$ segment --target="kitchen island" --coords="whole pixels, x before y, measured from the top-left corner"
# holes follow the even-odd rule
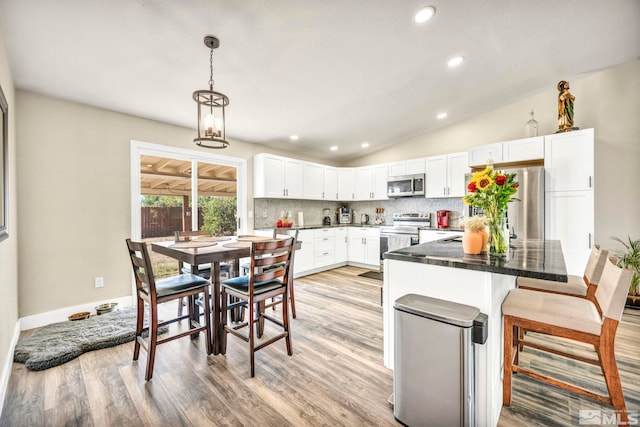
[[[388,252],[384,256],[383,312],[384,332],[384,365],[393,370],[394,330],[394,302],[399,298],[410,293],[432,297],[477,307],[488,316],[488,339],[484,345],[476,344],[475,361],[475,421],[477,426],[496,426],[502,405],[502,320],[501,305],[508,292],[516,286],[516,276],[523,276],[564,282],[568,280],[560,242],[556,240],[542,240],[512,241],[507,259],[491,259],[485,255],[464,255],[460,239],[444,239]]]

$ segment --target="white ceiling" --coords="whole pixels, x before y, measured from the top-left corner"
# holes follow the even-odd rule
[[[640,57],[640,0],[350,0],[336,1],[302,0],[0,0],[0,22],[5,36],[13,78],[18,88],[183,126],[195,128],[196,108],[191,92],[206,88],[209,77],[209,51],[202,42],[205,34],[214,34],[222,43],[214,53],[214,88],[230,97],[226,136],[340,163],[423,132],[427,132],[552,88],[561,78],[569,81]],[[413,23],[414,12],[428,3],[438,8],[435,17],[424,25]],[[454,55],[466,56],[465,64],[450,70],[445,63]],[[439,122],[435,115],[446,110],[448,118]],[[300,134],[300,141],[289,141],[289,134]],[[364,140],[371,144],[367,152],[359,146]],[[329,152],[330,145],[340,146],[336,152]]]

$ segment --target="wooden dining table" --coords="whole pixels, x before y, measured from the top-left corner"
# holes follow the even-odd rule
[[[259,241],[272,240],[272,238],[261,236],[232,236],[228,237],[216,237],[195,239],[191,241],[181,242],[168,241],[154,242],[151,245],[153,251],[175,259],[191,266],[192,274],[199,274],[198,265],[210,263],[211,267],[212,297],[213,301],[212,308],[212,332],[213,354],[221,354],[221,344],[223,339],[222,318],[227,313],[221,313],[220,268],[220,263],[232,261],[232,277],[239,276],[240,259],[249,257],[251,241]],[[296,242],[295,249],[301,248],[300,242]],[[290,284],[293,278],[291,276]]]

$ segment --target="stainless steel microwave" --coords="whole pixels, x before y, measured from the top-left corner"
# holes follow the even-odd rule
[[[414,175],[392,176],[388,177],[387,188],[387,196],[391,198],[396,197],[400,197],[425,196],[425,174],[416,174]]]

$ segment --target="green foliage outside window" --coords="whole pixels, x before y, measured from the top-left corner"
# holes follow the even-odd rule
[[[237,207],[237,199],[226,197],[200,197],[200,204],[203,208],[204,223],[202,229],[214,235],[221,236],[235,235],[237,227],[236,219]]]

